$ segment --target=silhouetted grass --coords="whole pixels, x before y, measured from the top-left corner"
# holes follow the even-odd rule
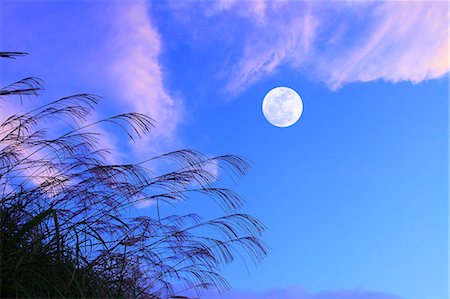
[[[59,99],[25,113],[13,115],[0,121],[1,277],[1,297],[54,298],[184,298],[185,291],[195,290],[198,295],[204,288],[214,288],[223,291],[230,287],[220,273],[221,267],[244,254],[254,262],[258,262],[268,253],[260,238],[264,226],[252,216],[237,212],[242,205],[240,197],[231,190],[216,186],[217,178],[207,170],[210,163],[217,164],[228,173],[241,176],[245,174],[249,166],[245,159],[234,154],[210,158],[192,150],[179,150],[131,164],[108,164],[108,149],[99,148],[98,135],[91,130],[97,125],[108,124],[121,127],[131,139],[146,134],[154,125],[154,121],[146,115],[135,113],[120,114],[90,124],[85,121],[100,99],[92,94],[78,94]],[[218,218],[205,220],[198,214],[160,216],[161,203],[174,204],[189,197],[193,193],[205,194],[223,208],[224,215]],[[35,78],[27,78],[0,89],[0,98],[11,101],[16,96],[37,96],[43,82]],[[163,174],[155,174],[148,167],[148,163],[157,161],[175,162],[176,168]],[[155,204],[151,207],[157,211],[157,217],[138,215],[134,205],[148,201]],[[56,121],[64,121],[68,126],[65,132],[54,138],[45,128]],[[24,55],[23,53],[3,52],[0,57],[11,57]]]

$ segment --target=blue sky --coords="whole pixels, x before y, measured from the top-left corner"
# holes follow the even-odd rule
[[[448,91],[448,4],[444,2],[363,2],[229,1],[125,1],[7,1],[1,3],[1,50],[28,51],[31,55],[17,60],[3,62],[1,84],[32,75],[45,79],[44,98],[48,100],[78,92],[91,92],[105,97],[96,117],[124,111],[137,111],[149,114],[157,120],[158,126],[151,136],[135,144],[125,142],[112,132],[105,132],[103,144],[116,150],[115,160],[125,161],[177,148],[193,148],[210,155],[237,153],[254,161],[249,175],[231,186],[246,199],[245,211],[262,220],[269,228],[264,238],[273,250],[262,264],[248,273],[240,262],[223,270],[235,290],[222,298],[312,298],[443,299],[448,297]],[[275,86],[287,86],[296,90],[303,98],[304,112],[298,123],[288,128],[275,128],[265,120],[261,110],[262,98]],[[0,116],[25,108],[15,103],[1,102]],[[200,204],[192,201],[193,208],[205,209]]]

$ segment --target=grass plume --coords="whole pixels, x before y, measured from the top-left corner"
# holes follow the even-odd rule
[[[107,158],[110,149],[99,148],[98,135],[89,130],[101,124],[117,126],[133,139],[148,133],[155,125],[154,120],[145,115],[137,113],[125,113],[91,123],[86,121],[101,99],[92,94],[78,94],[59,99],[24,113],[12,115],[0,121],[0,136],[1,298],[181,298],[193,290],[199,297],[204,289],[228,290],[230,286],[220,273],[221,267],[244,254],[256,264],[267,254],[267,248],[260,239],[265,226],[252,216],[238,212],[243,203],[240,197],[231,190],[216,185],[218,179],[206,169],[209,164],[216,163],[227,172],[234,176],[244,175],[250,166],[244,158],[232,155],[209,158],[194,150],[183,149],[129,164],[109,164]],[[160,202],[174,205],[196,193],[205,195],[222,208],[225,214],[214,219],[205,219],[196,214],[162,216]],[[38,96],[42,86],[41,79],[27,78],[0,89],[0,98],[13,101],[15,96]],[[164,173],[154,174],[147,165],[153,161],[171,161],[175,167]],[[54,138],[44,127],[56,120],[61,120],[68,124],[66,131]],[[150,207],[158,210],[157,218],[138,214],[135,206],[144,202],[159,203]],[[25,54],[17,52],[2,52],[0,57],[11,58]]]

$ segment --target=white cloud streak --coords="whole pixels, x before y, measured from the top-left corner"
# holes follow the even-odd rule
[[[447,73],[449,69],[448,60],[448,23],[449,17],[446,3],[432,2],[386,2],[376,4],[371,12],[369,28],[361,33],[364,38],[360,37],[358,43],[349,49],[348,53],[342,53],[338,56],[325,58],[326,65],[318,63],[326,81],[333,88],[337,88],[347,83],[354,82],[366,82],[381,79],[392,82],[407,81],[418,83],[425,80],[437,78]]]
[[[449,25],[448,2],[376,1],[338,2],[290,1],[245,1],[241,2],[223,0],[206,9],[208,16],[213,17],[222,14],[231,14],[238,18],[245,19],[250,26],[243,30],[244,40],[240,57],[232,67],[229,76],[230,80],[227,87],[232,92],[239,92],[285,65],[304,73],[308,76],[323,81],[332,89],[337,89],[348,83],[381,80],[392,82],[408,81],[416,83],[441,77],[449,71],[448,55],[449,45],[448,35]]]
[[[114,21],[115,33],[109,41],[114,53],[110,65],[111,76],[121,101],[131,111],[143,113],[153,118],[157,123],[157,127],[136,146],[137,152],[143,152],[151,143],[151,149],[172,142],[175,136],[175,131],[182,118],[182,107],[179,101],[170,96],[163,83],[163,71],[159,61],[159,56],[161,52],[161,40],[148,15],[149,3],[144,1],[138,2],[128,2],[124,5],[119,5]]]
[[[57,97],[80,92],[94,93],[106,98],[98,107],[99,117],[110,116],[117,113],[136,112],[147,114],[156,121],[156,128],[134,146],[137,150],[145,148],[148,156],[163,150],[177,140],[176,131],[182,119],[182,106],[180,98],[175,99],[164,85],[164,70],[160,62],[162,42],[149,14],[151,9],[150,1],[144,0],[134,1],[92,1],[70,2],[61,5],[51,1],[37,2],[23,2],[11,1],[5,5],[5,22],[13,24],[14,32],[24,32],[24,34],[5,32],[4,37],[5,45],[17,50],[25,49],[31,53],[30,57],[17,59],[18,69],[34,73],[33,65],[37,65],[37,75],[45,80],[45,96]],[[112,151],[130,151],[124,145],[117,142]],[[27,59],[32,62],[25,69],[19,64]],[[110,147],[114,142],[109,142],[106,134],[102,141]]]

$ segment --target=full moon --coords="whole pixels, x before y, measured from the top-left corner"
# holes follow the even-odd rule
[[[287,87],[276,87],[269,91],[264,98],[262,106],[263,113],[266,119],[273,125],[279,127],[288,127],[296,123],[300,117],[302,113],[303,109],[303,104],[301,99],[298,93],[292,89]]]

